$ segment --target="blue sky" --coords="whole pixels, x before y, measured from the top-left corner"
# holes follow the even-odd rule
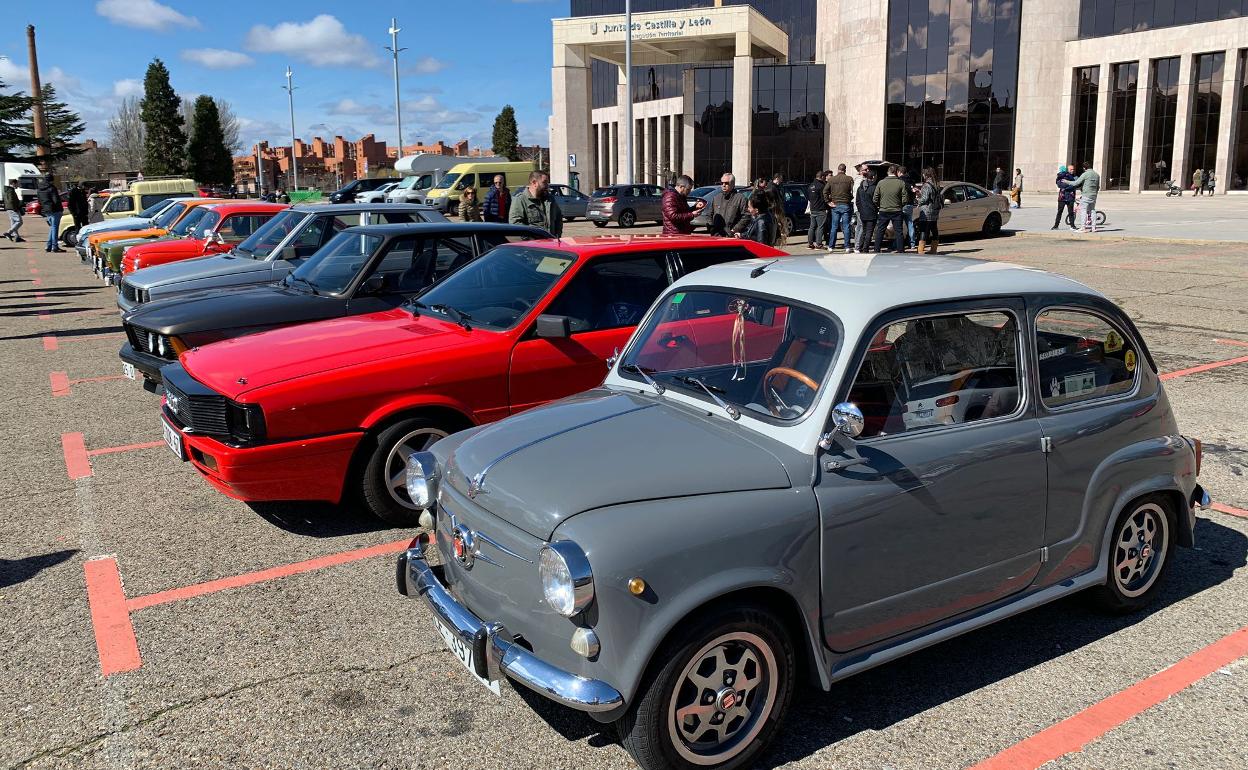
[[[506,102],[515,107],[523,142],[547,144],[547,118],[550,108],[551,18],[568,15],[568,0],[460,0],[453,2],[358,0],[337,3],[272,0],[189,2],[185,0],[40,0],[7,4],[0,16],[0,78],[11,88],[28,91],[25,25],[36,25],[42,82],[50,82],[87,123],[86,137],[107,143],[107,123],[121,97],[141,93],[146,65],[159,56],[170,70],[173,87],[183,95],[208,94],[230,102],[241,121],[244,151],[260,139],[289,144],[289,124],[284,75],[288,63],[294,72],[296,129],[301,137],[342,135],[351,140],[370,132],[390,145],[395,143],[392,66],[388,50],[390,18],[398,17],[402,92],[404,144],[468,138],[473,146],[488,146],[493,118]]]

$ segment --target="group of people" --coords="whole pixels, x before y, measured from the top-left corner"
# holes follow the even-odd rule
[[[275,192],[263,188],[258,199],[263,202],[288,204],[292,202],[288,193],[283,189],[279,189]]]
[[[1215,190],[1216,177],[1212,169],[1196,169],[1193,174],[1192,183],[1192,188],[1195,196],[1199,196],[1203,194],[1213,195]]]
[[[536,170],[530,172],[526,187],[513,197],[507,187],[504,174],[496,174],[483,202],[479,202],[475,187],[469,186],[461,190],[457,213],[464,222],[504,222],[534,226],[543,229],[558,238],[562,235],[563,215],[559,204],[549,192],[550,181],[548,172]]]
[[[876,171],[862,163],[851,178],[845,164],[839,164],[836,170],[819,172],[806,190],[810,219],[807,237],[808,249],[836,252],[839,235],[844,253],[867,253],[888,250],[900,253],[912,247],[920,253],[936,253],[939,246],[938,220],[943,201],[936,173],[931,167],[923,169],[920,181],[916,184],[910,178],[906,168],[895,164],[886,167],[878,179]],[[891,229],[891,244],[885,244]]]
[[[1081,173],[1077,175],[1073,172],[1076,164],[1060,165],[1055,181],[1058,192],[1057,211],[1052,229],[1057,230],[1065,212],[1066,225],[1074,232],[1096,232],[1096,202],[1100,187],[1100,176],[1092,167],[1091,162],[1086,162]]]
[[[1020,209],[1023,189],[1023,175],[1020,169],[1016,168],[1011,184],[1008,190],[1008,196],[1013,203],[1015,209]],[[1006,194],[1006,175],[1002,167],[998,166],[995,170],[991,188],[994,193],[999,195]]]
[[[770,182],[762,178],[755,181],[749,195],[738,189],[734,175],[726,173],[721,176],[719,194],[711,203],[709,231],[715,235],[746,239],[782,248],[788,238],[788,218],[783,207],[783,194],[780,188],[784,181],[782,175],[776,174]],[[663,234],[691,234],[694,228],[693,221],[705,213],[706,201],[698,197],[690,204],[688,196],[694,186],[692,178],[681,174],[663,194],[661,205]]]
[[[36,187],[37,198],[40,205],[40,212],[48,222],[50,228],[45,252],[65,252],[59,245],[59,235],[60,223],[67,210],[77,228],[85,227],[90,221],[92,202],[91,196],[96,190],[72,182],[64,193],[57,188],[52,175],[48,174],[41,178]],[[19,192],[18,180],[14,178],[5,185],[0,200],[0,207],[8,214],[8,228],[0,235],[14,242],[26,242],[20,235],[25,207]]]

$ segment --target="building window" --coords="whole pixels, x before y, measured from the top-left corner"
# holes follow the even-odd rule
[[[1129,189],[1131,182],[1132,169],[1131,160],[1137,95],[1138,61],[1113,65],[1110,98],[1110,127],[1108,168],[1103,176],[1106,189]]]
[[[1073,116],[1071,148],[1071,161],[1080,168],[1087,168],[1093,159],[1095,150],[1096,127],[1100,70],[1098,66],[1075,68],[1072,88]]]
[[[1080,0],[1079,38],[1097,37],[1234,18],[1248,15],[1248,0]]]
[[[1189,132],[1189,155],[1187,168],[1192,171],[1200,169],[1208,173],[1215,168],[1222,95],[1223,71],[1225,63],[1225,52],[1198,54],[1194,59],[1191,121]]]
[[[1019,43],[1018,2],[1014,0],[893,0],[889,4],[885,131],[885,159],[903,163],[916,179],[921,167],[932,166],[942,179],[989,184],[994,168],[1011,169]]]
[[[783,174],[787,181],[809,181],[824,164],[824,65],[803,64],[799,65],[767,65],[754,67],[753,136],[751,166],[756,176],[765,176],[770,179],[775,173]],[[699,177],[702,181],[713,177]]]
[[[1182,186],[1183,180],[1176,178],[1181,170],[1173,168],[1173,153],[1175,122],[1177,108],[1180,61],[1179,56],[1152,60],[1151,65],[1149,104],[1150,116],[1144,156],[1149,168],[1149,181],[1145,189],[1165,189],[1167,181],[1173,179]]]
[[[699,182],[718,179],[726,169],[730,169],[732,160],[733,67],[700,67],[694,69],[694,179]]]
[[[1241,190],[1248,189],[1248,48],[1240,51],[1239,57],[1238,78],[1237,86],[1240,91],[1240,104],[1237,137],[1235,148],[1235,160],[1232,170],[1231,189]]]

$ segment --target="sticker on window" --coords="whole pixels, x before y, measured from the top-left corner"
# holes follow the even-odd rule
[[[682,292],[673,295],[671,299],[671,304],[680,304],[684,299],[686,295]]]
[[[1129,373],[1133,373],[1136,367],[1137,360],[1135,352],[1129,348],[1124,354],[1124,366]]]
[[[1105,352],[1110,353],[1120,350],[1123,346],[1123,339],[1116,331],[1110,330],[1107,334],[1104,341],[1104,348]]]
[[[1094,371],[1090,370],[1065,376],[1063,382],[1063,394],[1069,398],[1076,397],[1095,391],[1096,387],[1096,376]]]
[[[536,272],[554,275],[561,275],[566,269],[572,260],[553,257],[544,257],[536,267]]]

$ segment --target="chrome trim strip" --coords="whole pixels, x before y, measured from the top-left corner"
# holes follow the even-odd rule
[[[500,544],[478,530],[475,534],[476,538],[489,544],[503,553],[530,564],[535,564],[535,561],[527,558]],[[478,548],[477,556],[491,563],[496,563],[481,555]]]

